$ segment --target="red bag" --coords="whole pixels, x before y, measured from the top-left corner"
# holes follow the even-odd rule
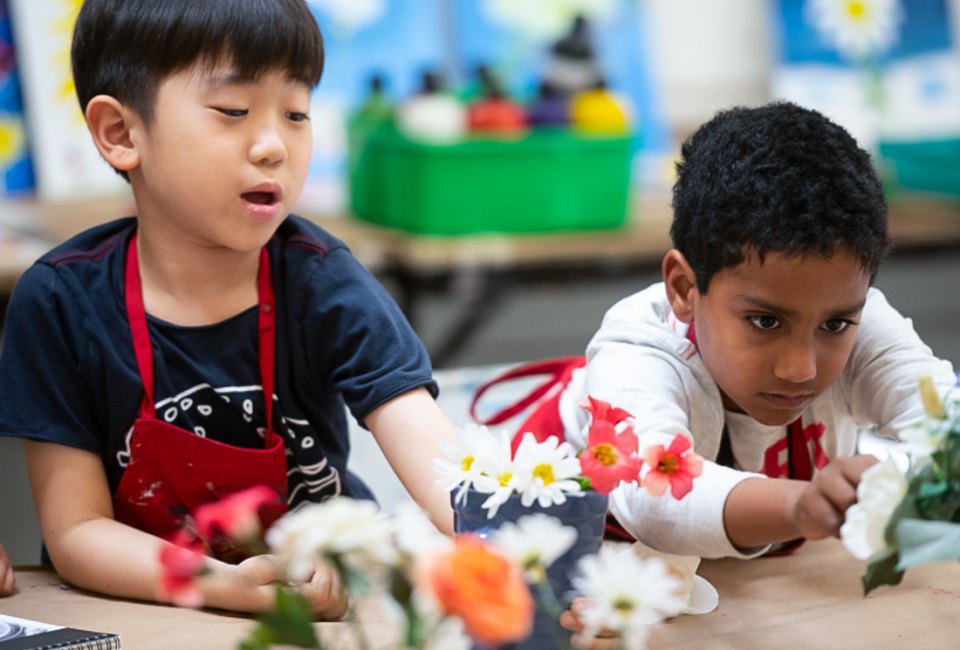
[[[539,443],[550,437],[565,440],[563,423],[560,416],[559,403],[563,390],[569,385],[574,371],[586,365],[586,358],[582,356],[570,356],[532,362],[515,367],[495,377],[478,387],[474,394],[470,407],[470,417],[480,425],[499,425],[535,405],[537,405],[518,428],[512,439],[511,450],[514,454],[524,433],[531,432]],[[486,392],[492,387],[509,381],[539,375],[546,375],[547,379],[516,402],[489,417],[481,419],[476,414],[477,404]],[[607,514],[604,538],[622,541],[636,541],[612,516]]]
[[[473,397],[470,408],[470,416],[476,422],[483,425],[495,425],[500,424],[518,415],[535,404],[539,403],[536,407],[518,428],[512,440],[512,453],[516,451],[523,433],[532,432],[539,443],[551,436],[564,440],[564,430],[559,411],[559,402],[563,389],[568,385],[575,370],[585,366],[586,360],[584,356],[573,356],[550,359],[528,363],[513,368],[495,377],[478,387]],[[547,375],[547,379],[524,397],[487,418],[481,419],[476,414],[477,403],[491,387],[513,380],[537,375]]]

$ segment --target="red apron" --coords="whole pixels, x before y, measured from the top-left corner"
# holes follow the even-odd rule
[[[129,460],[114,498],[114,515],[118,521],[157,536],[168,537],[184,526],[186,515],[198,506],[215,501],[229,494],[257,485],[266,485],[280,494],[282,506],[270,513],[271,519],[279,516],[286,507],[287,483],[286,455],[282,438],[273,431],[272,402],[274,376],[275,302],[266,247],[261,250],[258,277],[259,305],[259,361],[266,419],[265,448],[240,448],[203,437],[158,419],[154,399],[153,353],[148,332],[134,234],[128,247],[125,275],[125,298],[138,367],[144,388],[139,415],[133,425],[129,441]]]

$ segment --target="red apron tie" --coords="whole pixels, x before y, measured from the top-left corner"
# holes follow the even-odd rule
[[[287,492],[286,455],[282,438],[274,432],[272,414],[274,375],[276,307],[266,246],[261,250],[258,277],[259,310],[258,315],[259,362],[266,420],[264,447],[260,449],[241,448],[206,438],[158,419],[154,399],[153,353],[148,330],[134,234],[128,246],[125,270],[125,299],[137,363],[144,389],[139,415],[129,437],[129,461],[114,497],[114,513],[117,520],[155,535],[166,537],[185,525],[185,516],[196,507],[255,485],[266,485],[278,492],[284,504],[267,515],[271,521],[284,512]]]

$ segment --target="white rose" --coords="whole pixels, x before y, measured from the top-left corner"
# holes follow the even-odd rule
[[[907,490],[906,479],[891,458],[884,461],[873,465],[864,472],[857,488],[857,502],[847,510],[844,524],[840,528],[841,539],[848,552],[858,559],[863,560],[869,559],[886,548],[885,531],[892,513],[900,503]]]

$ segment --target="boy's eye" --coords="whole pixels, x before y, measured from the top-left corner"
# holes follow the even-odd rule
[[[850,326],[856,324],[852,321],[843,319],[832,319],[827,321],[822,325],[823,329],[831,333],[840,333],[844,331]]]
[[[310,118],[307,113],[299,112],[293,112],[289,111],[285,113],[286,118],[294,122],[301,122],[308,121]]]
[[[747,317],[747,320],[756,327],[761,330],[771,330],[776,328],[780,325],[778,318],[768,315],[755,315]]]
[[[245,109],[219,108],[214,109],[229,117],[241,117],[245,116],[249,112]]]

